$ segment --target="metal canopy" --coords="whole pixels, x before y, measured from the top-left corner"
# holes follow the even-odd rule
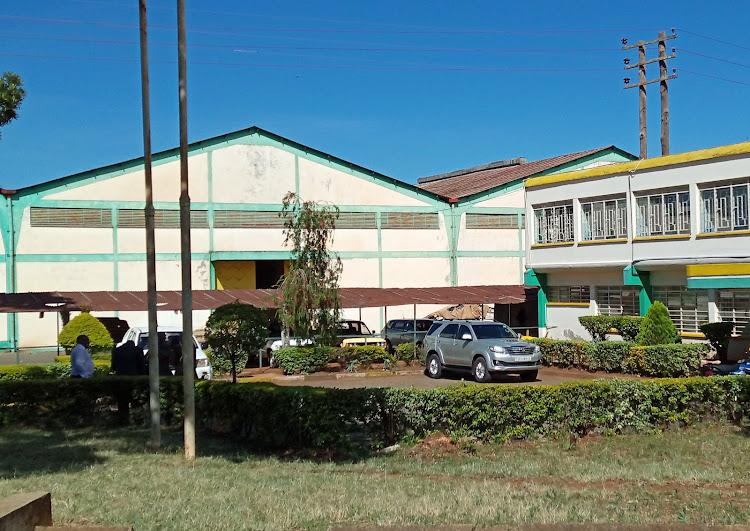
[[[359,308],[422,304],[490,304],[494,303],[511,304],[525,302],[528,292],[534,292],[538,288],[511,285],[439,287],[429,288],[338,288],[343,308]],[[147,311],[147,292],[118,291],[114,292],[101,292],[59,292],[13,293],[0,294],[0,313],[78,311],[84,309],[90,311]],[[193,310],[210,310],[229,303],[239,302],[265,308],[275,308],[279,307],[280,291],[273,289],[258,289],[254,290],[193,290]],[[162,310],[181,310],[181,291],[159,291],[157,295],[157,309]]]

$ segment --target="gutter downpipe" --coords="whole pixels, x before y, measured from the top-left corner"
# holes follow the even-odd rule
[[[6,273],[6,287],[10,293],[15,293],[17,285],[16,280],[16,263],[15,240],[15,233],[12,197],[17,191],[1,189],[0,192],[5,196],[7,205],[8,215],[8,245],[6,249],[6,262],[7,266]],[[11,348],[16,354],[16,364],[20,364],[20,354],[18,349],[17,332],[17,313],[10,314],[8,336]]]
[[[457,260],[457,249],[458,231],[455,222],[455,207],[458,202],[458,198],[450,198],[448,201],[451,208],[451,224],[450,259],[451,281],[451,285],[454,287],[458,285]]]

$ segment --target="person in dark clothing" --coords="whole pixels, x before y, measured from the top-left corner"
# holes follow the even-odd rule
[[[112,355],[111,368],[114,373],[119,376],[134,376],[147,374],[146,365],[146,361],[143,349],[137,346],[131,339],[122,345],[115,348]]]
[[[171,376],[172,374],[170,366],[172,362],[172,344],[167,341],[166,333],[162,332],[157,333],[158,343],[158,350],[159,372],[159,376]]]

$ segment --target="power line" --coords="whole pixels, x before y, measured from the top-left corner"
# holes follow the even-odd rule
[[[223,48],[233,49],[240,48],[250,48],[280,50],[340,51],[346,51],[414,53],[488,53],[492,54],[575,53],[582,53],[620,51],[620,48],[588,48],[566,49],[562,48],[552,49],[503,49],[439,48],[392,48],[358,47],[308,46],[294,46],[243,44],[226,44],[192,43],[188,47]],[[68,37],[33,36],[0,34],[2,38],[25,40],[106,44],[119,44],[135,45],[139,42],[134,40],[90,39]],[[147,44],[157,46],[176,46],[177,42],[151,42]]]
[[[353,70],[385,70],[408,71],[461,71],[494,72],[541,73],[549,72],[553,73],[566,72],[609,72],[620,70],[616,68],[509,68],[487,67],[464,67],[452,66],[448,67],[414,66],[410,67],[398,66],[333,65],[289,64],[271,64],[257,63],[189,61],[193,65],[232,66],[260,67],[265,68],[295,68],[318,69]],[[136,58],[117,58],[82,56],[49,55],[41,54],[24,54],[0,52],[0,56],[15,57],[93,61],[138,62]],[[177,61],[155,60],[149,60],[153,63],[168,64],[175,64]]]
[[[735,80],[717,76],[693,71],[680,68],[679,71],[691,74],[709,78],[720,80],[732,83],[741,85],[750,86],[750,83]]]
[[[713,41],[730,46],[746,50],[750,50],[750,47],[737,44],[733,43],[720,39],[708,36],[682,29],[679,29],[679,31],[701,38]]]
[[[684,49],[679,47],[680,52],[682,52],[702,57],[722,62],[746,68],[750,68],[750,65],[733,61],[712,56],[693,51]]]

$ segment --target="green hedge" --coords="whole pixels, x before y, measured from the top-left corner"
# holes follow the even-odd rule
[[[667,345],[636,346],[631,349],[625,362],[623,369],[627,372],[648,376],[665,377],[675,377],[697,375],[700,371],[700,361],[705,358],[709,351],[708,345],[702,344],[665,344]]]
[[[107,353],[95,353],[91,355],[93,362],[106,362],[107,364],[111,364],[111,354]],[[55,363],[64,363],[71,364],[71,359],[70,355],[64,355],[60,356],[55,356]]]
[[[274,352],[274,358],[276,363],[284,372],[284,374],[296,374],[300,373],[304,374],[311,373],[326,367],[331,358],[331,347],[321,346],[319,347],[293,347],[283,348]]]
[[[596,316],[579,316],[579,323],[587,330],[592,337],[594,341],[604,341],[609,331],[613,329],[618,331],[624,341],[635,341],[645,317],[640,316],[616,316],[598,315]]]
[[[113,424],[118,422],[118,399],[124,396],[132,397],[131,421],[141,425],[148,419],[148,376],[130,377],[105,376],[86,379],[48,379],[0,380],[0,426],[31,426],[49,428],[63,428]],[[182,409],[182,379],[178,377],[162,377],[160,381],[161,405],[164,423],[169,424],[179,421]]]
[[[15,380],[25,380],[48,379],[69,378],[71,367],[69,359],[67,363],[40,364],[18,365],[8,365],[0,366],[0,381]],[[110,373],[110,362],[94,361],[94,376],[103,376]]]
[[[623,370],[625,360],[628,356],[631,349],[635,344],[634,342],[622,341],[600,341],[602,342],[591,343],[587,346],[586,353],[586,358],[587,364],[586,369],[594,371],[619,372]]]
[[[236,437],[257,448],[320,448],[337,452],[361,444],[370,445],[389,444],[406,436],[422,437],[438,430],[453,437],[470,436],[483,440],[530,439],[574,432],[580,435],[593,433],[612,434],[633,431],[642,432],[692,424],[704,420],[743,424],[750,414],[750,378],[730,376],[655,380],[628,380],[618,379],[575,382],[554,386],[491,386],[457,385],[429,390],[384,388],[338,389],[299,387],[279,387],[267,383],[234,385],[228,382],[209,381],[197,384],[195,393],[197,424],[200,429]],[[117,397],[122,393],[130,393],[133,399],[132,417],[143,422],[147,419],[148,377],[108,377],[77,380],[0,381],[0,425],[60,427],[105,425],[116,416]],[[180,420],[182,380],[164,376],[161,380],[162,410],[167,423]]]
[[[411,363],[417,363],[423,360],[424,353],[420,347],[415,347],[415,344],[411,342],[406,342],[398,345],[395,350],[397,359]]]

